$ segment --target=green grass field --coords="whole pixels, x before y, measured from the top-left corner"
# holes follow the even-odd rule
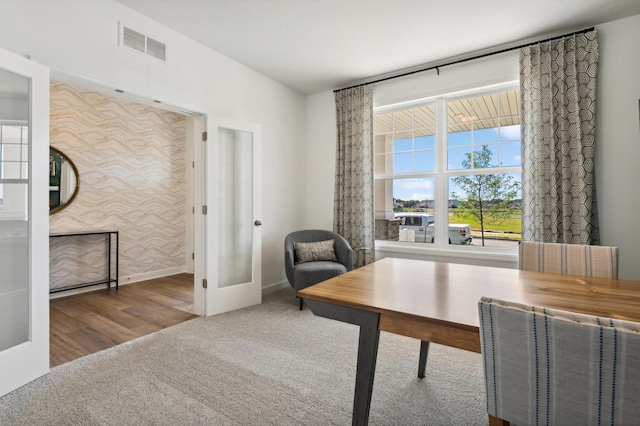
[[[485,221],[485,230],[513,233],[521,233],[522,221],[520,216],[514,217],[496,223]],[[468,217],[463,218],[450,212],[449,217],[449,223],[467,223],[471,225],[472,230],[480,231],[480,222]]]
[[[521,212],[517,212],[510,218],[496,223],[488,221],[485,221],[485,237],[520,240],[521,239],[522,225]],[[481,230],[480,223],[472,218],[464,218],[455,214],[457,209],[449,209],[449,223],[460,224],[470,224],[472,230],[472,234],[479,235]],[[425,213],[434,215],[433,209],[428,209]],[[486,234],[490,232],[490,236]]]

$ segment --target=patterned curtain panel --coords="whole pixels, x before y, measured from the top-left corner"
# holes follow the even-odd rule
[[[374,219],[373,140],[373,114],[372,91],[371,86],[361,86],[339,91],[335,94],[337,118],[337,131],[336,172],[334,202],[334,231],[344,237],[354,249],[354,269],[375,261],[374,244],[375,239],[374,228]]]
[[[599,244],[599,233],[594,172],[595,122],[595,105],[598,50],[596,30],[522,48],[520,52],[520,75],[522,115],[522,156],[523,240],[529,241],[583,244]]]

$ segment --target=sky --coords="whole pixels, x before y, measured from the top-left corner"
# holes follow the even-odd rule
[[[493,163],[497,165],[498,161],[504,166],[521,166],[520,125],[507,126],[463,132],[449,133],[447,137],[447,154],[448,170],[464,170],[462,163],[466,158],[466,154],[486,144],[491,149]],[[423,136],[412,139],[399,139],[394,141],[394,173],[427,172],[435,170],[435,136]],[[417,200],[434,199],[434,178],[429,178],[394,179],[393,190],[394,198],[406,200]],[[449,192],[463,193],[454,183],[450,182]],[[521,174],[515,174],[514,179],[521,182]]]

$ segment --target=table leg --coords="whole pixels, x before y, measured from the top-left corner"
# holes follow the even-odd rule
[[[366,426],[368,422],[375,370],[379,340],[379,314],[377,313],[309,299],[304,299],[308,306],[315,315],[345,322],[360,326],[356,379],[354,397],[352,424],[356,426]]]
[[[425,373],[428,354],[429,346],[429,342],[427,341],[421,341],[420,350],[419,361],[418,372],[418,376],[419,378],[423,378],[425,377]]]
[[[358,425],[367,425],[368,423],[377,356],[380,331],[379,333],[377,317],[375,320],[366,321],[360,324],[360,329],[356,378],[352,423],[354,426]]]

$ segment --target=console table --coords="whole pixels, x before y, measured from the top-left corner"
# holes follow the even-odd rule
[[[108,267],[107,276],[104,280],[100,280],[86,283],[80,283],[68,286],[52,289],[50,289],[50,293],[54,293],[67,290],[102,284],[106,284],[110,289],[111,283],[115,283],[116,291],[119,287],[119,259],[119,231],[87,231],[85,232],[80,232],[60,233],[50,234],[50,238],[69,237],[75,237],[93,235],[105,235],[107,244]],[[114,267],[115,276],[112,276],[112,263],[115,262]],[[115,247],[115,253],[112,257],[112,247]]]

